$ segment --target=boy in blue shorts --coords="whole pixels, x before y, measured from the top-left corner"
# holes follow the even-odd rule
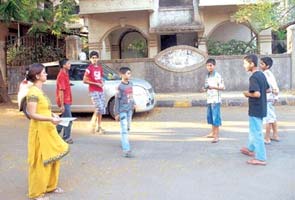
[[[262,121],[263,117],[265,117],[267,113],[266,94],[269,88],[265,75],[257,69],[258,59],[256,55],[252,54],[244,57],[244,67],[247,72],[251,72],[251,75],[249,79],[249,90],[244,92],[243,91],[244,96],[248,98],[249,110],[248,109],[249,121],[249,134],[248,143],[247,147],[243,147],[240,151],[244,154],[251,157],[255,157],[255,158],[248,160],[247,163],[253,165],[266,165],[266,153],[264,141]]]
[[[212,138],[213,138],[212,143],[217,143],[219,140],[219,126],[221,126],[221,115],[220,111],[221,101],[221,96],[220,91],[225,89],[224,82],[221,76],[218,72],[215,71],[216,62],[215,59],[213,59],[209,58],[206,62],[206,67],[208,71],[207,77],[206,77],[204,90],[208,91],[207,92],[207,123],[212,125],[212,132],[205,137]]]

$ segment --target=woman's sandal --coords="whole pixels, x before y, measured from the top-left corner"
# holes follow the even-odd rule
[[[32,199],[35,200],[49,200],[49,197],[44,195],[40,196]]]
[[[53,193],[60,194],[64,193],[64,190],[62,188],[58,187],[56,189],[51,192]]]

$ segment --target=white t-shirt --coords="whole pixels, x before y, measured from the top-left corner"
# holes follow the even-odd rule
[[[205,84],[205,88],[207,88],[207,86],[215,87],[224,88],[224,82],[221,76],[218,72],[214,71],[212,74],[208,74],[206,78]],[[220,90],[212,89],[207,89],[207,103],[221,103],[221,94]]]
[[[275,78],[272,72],[268,69],[262,72],[264,73],[264,74],[270,87],[271,91],[270,93],[267,93],[267,101],[271,101],[276,100],[278,99],[278,95],[276,95],[272,92],[274,91],[279,92],[279,89]]]

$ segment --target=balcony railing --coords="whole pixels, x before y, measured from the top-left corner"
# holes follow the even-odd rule
[[[104,13],[117,12],[134,11],[147,10],[152,11],[153,9],[153,0],[148,0],[142,1],[136,0],[138,1],[130,0],[80,0],[79,4],[80,6],[80,14],[87,14]]]
[[[200,7],[209,6],[215,6],[232,5],[240,5],[252,3],[256,3],[259,1],[257,0],[224,0],[220,1],[212,0],[199,0],[199,5]],[[273,2],[278,2],[278,0],[273,0]]]

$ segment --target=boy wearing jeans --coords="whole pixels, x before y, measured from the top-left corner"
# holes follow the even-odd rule
[[[260,71],[258,71],[257,66],[258,60],[257,56],[252,54],[244,57],[244,66],[245,70],[251,72],[252,74],[249,79],[249,91],[243,92],[244,96],[248,98],[249,110],[248,109],[249,121],[249,130],[248,147],[243,147],[240,151],[244,154],[251,157],[255,156],[255,158],[248,160],[247,163],[253,165],[266,165],[266,153],[263,134],[262,121],[263,117],[267,115],[266,93],[269,88],[265,75]]]
[[[219,140],[219,126],[221,126],[221,115],[220,111],[221,101],[221,96],[220,91],[225,89],[224,88],[224,82],[221,76],[218,72],[215,71],[216,62],[215,59],[209,59],[206,61],[206,65],[208,72],[205,82],[205,86],[204,88],[207,92],[207,123],[212,125],[212,129],[210,134],[206,136],[209,138],[213,138],[212,143],[217,143]]]
[[[121,143],[124,157],[131,157],[131,148],[129,142],[128,136],[130,128],[130,124],[132,119],[133,110],[135,109],[135,103],[133,97],[133,85],[131,81],[130,82],[131,72],[130,68],[126,67],[121,67],[119,71],[122,79],[117,89],[117,92],[115,98],[115,104],[114,108],[115,118],[117,121],[120,120],[121,132],[120,130],[121,136]]]
[[[72,117],[71,109],[72,99],[71,89],[70,85],[69,72],[71,65],[68,59],[64,59],[60,61],[60,68],[61,68],[58,74],[56,82],[56,101],[58,106],[59,106],[61,113],[61,117]],[[73,144],[73,141],[71,137],[70,138],[71,134],[72,120],[67,127],[61,126],[62,125],[57,125],[57,132],[59,133],[63,130],[63,140],[69,144]]]

